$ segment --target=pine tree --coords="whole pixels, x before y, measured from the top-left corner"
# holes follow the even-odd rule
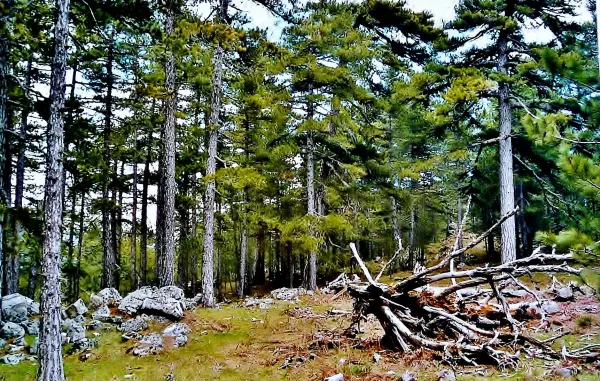
[[[61,240],[63,176],[64,126],[63,110],[65,102],[65,84],[67,57],[67,46],[69,22],[69,0],[57,1],[58,9],[54,34],[54,57],[52,63],[52,74],[50,90],[50,111],[46,171],[44,225],[44,238],[42,272],[42,287],[40,308],[39,361],[37,376],[37,381],[64,381],[63,361],[61,352],[62,340],[60,332],[61,328]]]

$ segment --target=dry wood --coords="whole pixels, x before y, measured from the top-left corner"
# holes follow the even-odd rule
[[[354,244],[350,244],[352,253],[368,282],[347,281],[344,286],[355,300],[354,322],[358,324],[364,315],[371,314],[376,316],[385,332],[384,342],[393,349],[405,352],[418,348],[424,348],[438,352],[447,360],[457,361],[473,365],[483,362],[491,362],[502,368],[512,367],[518,364],[521,350],[531,356],[558,359],[562,355],[551,348],[548,341],[540,341],[521,332],[522,324],[516,317],[514,306],[509,305],[506,296],[514,295],[516,291],[504,289],[512,284],[533,296],[544,318],[543,299],[518,279],[536,272],[580,274],[581,270],[567,265],[574,257],[570,254],[547,254],[538,249],[529,257],[494,266],[479,267],[470,270],[438,272],[451,266],[452,260],[484,240],[492,231],[517,212],[518,208],[507,214],[490,229],[462,249],[454,249],[439,264],[425,268],[391,286],[377,282],[379,277],[373,278]],[[563,357],[570,359],[580,359],[594,357],[593,348],[583,348],[579,351],[563,352]],[[467,302],[482,295],[496,298],[500,305]],[[429,287],[434,283],[450,279],[466,279],[447,287]],[[468,288],[472,288],[467,297],[456,298],[453,294]],[[481,290],[475,287],[489,284],[489,289]]]

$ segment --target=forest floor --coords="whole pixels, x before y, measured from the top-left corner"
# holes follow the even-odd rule
[[[312,296],[303,296],[299,303],[276,301],[266,309],[241,307],[235,303],[222,306],[218,309],[198,309],[186,313],[184,320],[192,329],[187,346],[144,357],[134,357],[130,352],[133,344],[122,342],[118,331],[103,331],[99,337],[99,346],[92,350],[90,359],[83,361],[78,354],[65,356],[65,370],[69,381],[131,380],[162,381],[171,371],[176,381],[207,380],[319,380],[341,372],[345,376],[344,380],[398,380],[406,370],[416,373],[420,381],[437,380],[436,372],[449,366],[441,364],[431,352],[419,351],[404,355],[387,351],[378,343],[383,331],[373,316],[360,327],[366,332],[359,338],[351,341],[340,334],[349,326],[350,316],[333,316],[327,313],[332,309],[350,311],[353,303],[347,295],[332,301],[332,295],[317,294]],[[561,304],[561,312],[550,317],[551,329],[535,334],[542,339],[554,336],[560,328],[573,332],[553,344],[557,350],[564,344],[572,348],[600,342],[600,302],[594,297],[580,297],[576,301]],[[539,360],[523,360],[518,368],[503,372],[492,367],[458,367],[454,369],[458,380],[546,380],[561,379],[600,380],[600,372],[591,365],[579,366],[576,376],[566,377],[558,376],[555,371],[571,364],[549,363]],[[23,362],[15,366],[0,365],[0,381],[18,381],[35,380],[36,362]],[[149,330],[156,331],[167,324],[153,323]],[[378,362],[374,361],[375,352],[381,356]],[[538,323],[531,320],[528,326],[534,327]]]

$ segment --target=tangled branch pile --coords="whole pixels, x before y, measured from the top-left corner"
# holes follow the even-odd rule
[[[423,348],[439,352],[446,361],[470,364],[491,363],[503,368],[516,366],[523,352],[532,358],[582,360],[594,360],[600,356],[593,348],[570,352],[563,348],[562,352],[555,351],[551,346],[553,339],[542,341],[530,336],[525,332],[523,319],[539,318],[544,322],[546,318],[546,308],[552,303],[542,299],[541,294],[531,289],[518,278],[538,272],[578,274],[582,271],[567,264],[572,258],[572,254],[543,253],[539,248],[529,257],[492,267],[483,267],[462,271],[453,271],[453,260],[482,241],[491,231],[516,212],[514,211],[503,218],[489,230],[461,249],[454,250],[435,266],[417,269],[413,275],[403,279],[393,286],[382,284],[372,277],[353,244],[351,248],[368,282],[349,281],[346,286],[355,303],[355,324],[360,324],[361,319],[370,314],[376,315],[385,332],[384,342],[387,346],[400,351],[408,352],[415,348]],[[506,298],[514,294],[531,295],[535,301],[510,305]],[[452,280],[452,285],[447,287],[434,287],[430,285],[443,280]]]

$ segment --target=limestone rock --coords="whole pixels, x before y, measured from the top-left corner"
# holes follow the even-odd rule
[[[272,291],[271,295],[274,299],[281,300],[293,300],[302,295],[306,295],[308,291],[303,288],[287,288],[283,287]]]
[[[451,369],[443,369],[437,373],[437,380],[440,381],[456,381],[456,377],[454,373]]]
[[[128,320],[124,321],[120,326],[118,330],[122,332],[138,332],[144,330],[148,328],[147,319],[141,316]]]
[[[19,324],[12,322],[8,322],[3,325],[1,330],[0,331],[0,337],[3,338],[7,339],[16,338],[20,338],[24,336],[25,335],[25,331]]]
[[[21,353],[17,353],[15,354],[9,354],[2,357],[0,357],[0,362],[10,365],[16,365],[22,361],[25,360],[25,354]]]
[[[174,299],[161,297],[151,298],[153,299],[148,298],[144,300],[140,310],[154,315],[159,315],[167,317],[176,320],[182,319],[184,312],[182,302],[178,301]]]
[[[163,341],[162,336],[156,333],[152,333],[143,337],[138,343],[132,353],[136,356],[143,356],[156,353],[161,351],[163,347]]]
[[[88,312],[88,308],[85,305],[82,299],[78,299],[77,301],[72,304],[66,309],[66,313],[69,318],[73,318],[77,316],[84,315]]]
[[[39,334],[39,320],[28,320],[20,322],[20,326],[24,328],[25,332],[29,335],[36,336]]]
[[[98,293],[97,296],[101,298],[104,305],[111,307],[115,307],[119,305],[122,300],[122,298],[118,291],[114,288],[105,288]]]
[[[555,298],[558,301],[569,301],[573,299],[574,298],[573,291],[571,287],[561,287],[561,288],[557,290]]]

